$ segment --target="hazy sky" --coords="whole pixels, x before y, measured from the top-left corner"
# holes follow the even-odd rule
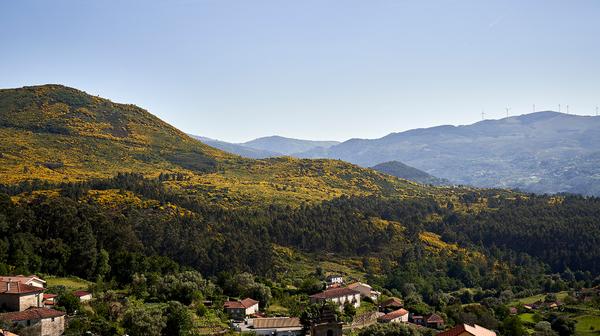
[[[502,118],[506,106],[512,106],[512,114],[530,113],[534,102],[539,109],[557,109],[558,104],[569,104],[571,113],[594,114],[595,105],[600,105],[600,1],[484,1],[363,1],[220,0],[192,1],[60,1],[0,0],[0,87],[4,88],[47,83],[60,83],[120,102],[137,104],[186,132],[231,141],[241,141],[272,134],[303,138],[344,140],[351,137],[374,138],[396,131],[442,124],[466,124],[480,120],[482,107],[490,118]]]

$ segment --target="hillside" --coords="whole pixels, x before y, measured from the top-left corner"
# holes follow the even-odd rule
[[[413,181],[423,184],[440,185],[451,185],[450,181],[443,179],[438,178],[418,169],[409,166],[397,161],[392,161],[388,162],[381,163],[372,167],[372,169],[379,171],[386,174]]]
[[[600,196],[600,117],[577,116],[554,112],[538,112],[497,120],[487,120],[465,126],[442,126],[390,134],[382,138],[373,140],[353,139],[323,151],[302,153],[300,157],[323,157],[340,159],[363,166],[372,166],[380,163],[397,160],[433,175],[451,180],[455,183],[483,187],[517,188],[538,193],[551,193],[566,192]]]
[[[325,149],[340,143],[336,141],[320,141],[296,139],[277,136],[270,136],[255,139],[241,144],[246,147],[278,153],[285,155],[290,155],[311,150]]]
[[[600,199],[575,196],[539,196],[497,189],[478,189],[463,187],[437,187],[418,184],[338,160],[282,157],[257,160],[245,159],[202,144],[136,106],[119,104],[62,86],[50,85],[0,91],[0,273],[28,274],[37,273],[80,277],[100,286],[126,288],[137,297],[156,303],[156,294],[145,291],[157,285],[156,276],[163,275],[169,284],[181,270],[187,278],[191,269],[218,282],[226,296],[248,296],[228,284],[249,277],[260,282],[264,299],[273,294],[274,308],[298,317],[309,295],[318,291],[326,274],[339,273],[349,280],[366,281],[389,296],[402,296],[411,312],[454,314],[476,302],[498,306],[515,297],[591,285],[600,281],[600,226]],[[182,285],[183,302],[190,305],[192,291]],[[390,166],[418,176],[423,174],[393,162]],[[480,318],[487,323],[497,323],[499,318]],[[201,299],[222,300],[208,295]]]
[[[58,85],[40,86],[0,90],[0,177],[4,183],[14,183],[36,179],[53,182],[78,181],[94,178],[110,178],[121,172],[134,172],[156,177],[161,173],[182,175],[181,181],[170,183],[171,187],[186,193],[193,193],[196,197],[232,206],[275,202],[298,204],[303,201],[318,201],[346,195],[368,195],[373,194],[416,195],[421,192],[419,186],[341,161],[331,160],[304,160],[289,158],[277,158],[261,160],[250,160],[223,152],[193,139],[139,107],[115,103],[103,98],[95,97],[78,90]]]

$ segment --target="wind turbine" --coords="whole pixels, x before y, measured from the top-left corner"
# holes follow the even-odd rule
[[[485,112],[483,108],[481,114],[482,120],[485,120]]]
[[[509,111],[512,109],[509,107],[507,107],[505,108],[506,112],[506,116],[508,119],[509,115]]]
[[[596,116],[599,116],[599,108],[597,105],[595,109],[596,113]]]
[[[566,108],[566,113],[569,114],[569,106],[567,103]]]

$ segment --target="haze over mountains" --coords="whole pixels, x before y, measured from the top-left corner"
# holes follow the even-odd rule
[[[464,126],[452,126],[448,125],[393,133],[378,139],[353,139],[329,146],[316,146],[302,152],[291,152],[289,147],[279,148],[275,142],[261,148],[277,153],[283,153],[302,158],[324,158],[339,159],[367,167],[372,167],[386,162],[397,161],[424,171],[433,176],[449,180],[454,183],[485,187],[515,188],[538,193],[555,193],[564,192],[588,195],[600,195],[600,118],[572,115],[550,111],[546,111],[495,120],[487,120]],[[248,143],[264,142],[256,140]]]

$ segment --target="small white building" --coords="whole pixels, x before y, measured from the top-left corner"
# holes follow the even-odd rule
[[[340,287],[338,288],[331,288],[316,294],[310,296],[310,302],[313,303],[328,302],[332,302],[342,307],[346,302],[350,302],[352,304],[357,308],[360,307],[361,296],[360,292],[350,288],[346,287]]]
[[[264,335],[290,336],[303,335],[303,327],[299,319],[295,317],[274,317],[272,318],[260,318],[250,319],[248,322],[248,331],[252,331],[257,335]]]
[[[84,302],[92,300],[92,294],[89,292],[81,290],[79,290],[72,293],[81,300],[80,301],[80,302]]]
[[[232,319],[237,320],[243,320],[247,316],[255,314],[259,312],[259,301],[250,298],[246,298],[240,301],[228,301],[224,303],[224,310]]]
[[[340,275],[328,275],[326,279],[327,284],[327,288],[334,286],[341,286],[344,282],[343,277]]]
[[[372,287],[369,285],[365,283],[359,282],[358,282],[348,285],[348,289],[349,288],[359,291],[362,297],[367,297],[373,300],[373,301],[377,301],[381,293],[377,291],[374,291]]]
[[[378,318],[378,322],[383,323],[407,323],[409,320],[409,313],[410,312],[405,309],[401,308],[401,309],[396,310],[382,316]]]

